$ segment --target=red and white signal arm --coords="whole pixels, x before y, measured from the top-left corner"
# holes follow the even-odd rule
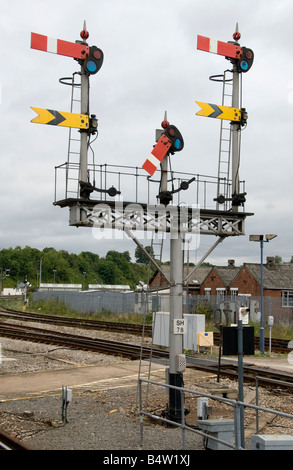
[[[88,56],[89,52],[89,47],[83,44],[70,42],[58,39],[56,39],[43,35],[35,33],[31,33],[31,48],[60,55],[71,57],[77,59],[84,59]]]
[[[142,166],[143,170],[144,169],[152,176],[166,155],[172,144],[171,140],[166,136],[167,135],[162,134],[159,140],[153,149],[151,153]]]
[[[234,44],[220,41],[206,37],[198,35],[197,38],[197,49],[208,52],[224,56],[231,58],[239,59],[242,55],[242,47],[238,46]]]

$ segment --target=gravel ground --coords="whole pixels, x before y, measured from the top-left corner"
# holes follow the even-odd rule
[[[62,407],[61,393],[57,395],[34,398],[28,400],[4,401],[0,402],[0,427],[36,450],[144,450],[149,449],[156,450],[182,450],[182,434],[180,430],[152,422],[148,418],[144,418],[143,435],[143,444],[141,444],[137,392],[137,386],[131,387],[98,391],[73,391],[73,399],[67,409],[67,422],[62,421]],[[1,338],[3,354],[16,360],[2,361],[1,373],[17,373],[23,371],[48,370],[72,367],[79,365],[97,364],[102,365],[124,362],[128,360],[101,354],[55,348],[50,346]],[[152,411],[152,406],[164,409],[168,400],[167,396],[161,393],[156,392],[149,396],[149,410]],[[202,438],[192,433],[187,439],[186,444],[188,449],[202,449]]]
[[[0,402],[0,427],[8,432],[34,449],[39,450],[141,450],[151,449],[156,450],[182,449],[182,434],[180,429],[171,428],[156,422],[150,422],[148,418],[144,418],[143,435],[143,444],[141,444],[137,392],[137,386],[132,387],[99,391],[79,391],[74,390],[72,402],[68,405],[67,414],[67,422],[62,421],[61,407],[62,403],[61,396],[49,396],[27,400],[5,401]],[[2,337],[1,342],[3,359],[10,358],[1,362],[0,374],[20,373],[30,371],[59,369],[85,365],[105,365],[130,361],[127,359],[103,354],[71,350],[64,348],[10,339]],[[155,392],[153,396],[149,396],[150,411],[152,406],[164,409],[168,400],[165,394]],[[187,435],[186,445],[188,449],[202,448],[202,438],[192,433],[191,437]],[[115,334],[115,340],[140,344],[141,338],[137,336],[120,334]],[[105,338],[109,337],[109,333],[102,331],[74,330],[76,334],[80,334]],[[145,342],[149,343],[150,339],[146,338]],[[110,337],[113,341],[113,332]]]
[[[47,396],[27,400],[7,401],[0,402],[0,427],[36,450],[178,450],[182,450],[182,433],[180,429],[168,426],[144,417],[143,442],[141,444],[137,394],[136,386],[122,388],[93,391],[87,390],[78,391],[74,389],[73,398],[67,409],[67,423],[61,420],[61,395]],[[104,365],[128,361],[121,358],[101,354],[70,350],[58,347],[14,340],[6,338],[0,338],[3,356],[15,360],[3,360],[0,369],[0,374],[20,373],[26,371],[46,370],[73,367],[77,365]],[[293,395],[273,393],[260,389],[260,405],[289,413],[293,411]],[[261,430],[263,434],[293,434],[293,420],[278,418]],[[148,410],[160,414],[166,407],[168,396],[157,390],[151,390],[148,400]],[[186,432],[186,450],[204,450],[202,437],[192,432]],[[216,377],[209,377],[196,383],[185,380],[185,387],[199,390],[202,392],[216,384]],[[232,418],[231,407],[213,402],[211,418]],[[190,425],[197,425],[196,398],[186,397],[186,406],[191,412],[186,418]],[[245,420],[247,425],[255,421],[255,412],[245,410]],[[221,386],[235,389],[238,385],[226,379],[221,379]],[[245,396],[253,394],[254,387],[245,385]],[[140,338],[128,336],[129,342],[140,342]],[[107,337],[108,332],[97,332],[98,337]],[[119,341],[122,338],[115,334],[115,340]],[[94,332],[87,333],[92,337]],[[126,336],[122,335],[124,341]]]
[[[8,428],[10,433],[20,439],[35,450],[142,450],[150,449],[156,450],[182,449],[181,430],[150,423],[144,425],[143,445],[141,445],[140,432],[138,413],[133,404],[133,393],[126,390],[119,391],[86,393],[74,393],[73,402],[69,404],[67,412],[67,422],[63,423],[61,419],[61,397],[50,397],[34,399],[27,403],[21,401],[2,404],[0,410],[1,428]],[[197,436],[193,435],[188,438],[187,448],[192,450],[202,447],[202,439]]]

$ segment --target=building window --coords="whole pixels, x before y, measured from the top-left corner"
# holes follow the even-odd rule
[[[220,302],[224,300],[225,294],[225,288],[216,288],[217,296],[217,302]]]
[[[282,307],[293,307],[293,290],[289,291],[290,290],[286,291],[282,291]]]
[[[204,290],[204,294],[206,299],[210,299],[211,295],[211,288],[205,288]]]
[[[236,299],[238,295],[238,288],[232,288],[231,287],[230,292],[231,301],[236,300]]]

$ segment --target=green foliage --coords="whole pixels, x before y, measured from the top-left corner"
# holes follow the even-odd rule
[[[135,251],[135,258],[137,262],[137,263],[148,264],[149,264],[149,260],[147,256],[138,245]],[[154,252],[152,246],[147,246],[143,248],[145,249],[145,251],[153,257],[154,256]]]
[[[275,324],[272,329],[271,332],[272,338],[285,339],[289,340],[288,341],[292,340],[293,336],[293,325],[288,325],[290,326],[279,324]],[[254,326],[254,333],[256,337],[260,337],[260,323],[258,323],[250,322],[250,326]],[[269,328],[265,322],[264,329],[264,334],[266,338],[268,338],[270,333]]]
[[[55,283],[74,283],[82,284],[84,288],[89,284],[128,284],[133,290],[140,280],[147,282],[147,266],[140,266],[131,262],[131,257],[128,251],[121,253],[114,251],[109,251],[105,257],[101,257],[97,254],[86,251],[84,251],[79,254],[71,254],[64,250],[57,251],[52,247],[47,247],[42,250],[35,249],[27,246],[23,248],[19,246],[0,250],[0,267],[4,273],[5,269],[10,269],[9,276],[3,282],[3,287],[12,287],[17,285],[17,283],[23,282],[26,276],[28,280],[33,287],[37,287],[39,283],[40,269],[41,271],[41,281],[45,283],[53,283],[55,278]]]
[[[89,314],[85,312],[79,313],[67,306],[63,302],[56,299],[52,299],[40,300],[34,303],[31,298],[29,306],[29,311],[32,312],[42,313],[48,315],[63,316],[73,318],[78,318],[101,321],[108,321],[126,323],[141,324],[145,323],[150,325],[152,322],[152,313],[147,314],[145,317],[143,315],[135,313],[114,313],[110,311],[104,310],[100,312],[91,313]],[[22,306],[22,302],[16,301],[12,302],[4,301],[0,303],[4,306],[21,310]]]
[[[210,320],[212,311],[212,309],[209,303],[207,302],[202,302],[195,307],[193,313],[197,314],[201,314],[205,315],[206,319],[206,320]]]

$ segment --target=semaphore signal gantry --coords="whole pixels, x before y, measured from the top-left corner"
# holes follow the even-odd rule
[[[80,157],[78,165],[78,186],[75,197],[69,196],[66,192],[65,197],[55,200],[53,204],[63,207],[69,207],[70,215],[70,225],[75,226],[96,227],[124,229],[149,230],[167,232],[171,231],[171,219],[168,209],[175,193],[189,188],[190,183],[197,179],[193,174],[181,179],[178,188],[168,189],[162,181],[168,177],[167,159],[174,153],[183,149],[184,144],[181,132],[164,118],[156,145],[142,167],[145,172],[145,176],[140,172],[140,181],[147,180],[147,184],[153,181],[151,178],[157,168],[161,168],[160,188],[156,198],[166,207],[166,217],[161,224],[156,210],[144,200],[135,200],[140,206],[136,208],[130,205],[134,200],[125,197],[125,190],[116,183],[107,187],[95,184],[95,178],[91,181],[88,175],[97,172],[102,180],[101,166],[91,169],[88,160],[89,137],[97,132],[97,120],[95,115],[89,115],[89,79],[101,69],[104,58],[102,50],[96,46],[89,46],[87,42],[89,35],[84,22],[84,27],[80,34],[82,38],[74,43],[31,32],[31,48],[72,58],[80,64],[81,89],[80,113],[75,113],[32,107],[38,115],[31,122],[63,127],[76,128],[80,134]],[[233,188],[233,201],[241,201],[228,210],[217,210],[195,201],[200,210],[196,211],[191,207],[187,207],[187,223],[182,224],[182,230],[191,233],[198,233],[218,236],[222,239],[226,237],[244,235],[244,223],[247,213],[238,211],[239,204],[243,204],[243,199],[239,198],[239,173]],[[225,43],[198,36],[198,49],[227,56],[237,61],[237,74],[241,74],[241,62],[246,49],[234,44]],[[223,119],[231,119],[231,112],[238,116],[230,122],[239,124],[244,118],[243,111],[236,106],[232,110],[219,106],[208,116]],[[125,201],[117,203],[116,195],[124,197]],[[200,102],[202,106],[201,116],[208,107]],[[172,216],[174,220],[175,203],[172,207]],[[91,198],[93,192],[99,196],[95,199]],[[107,182],[111,179],[112,170],[107,177]],[[118,169],[117,174],[123,175],[123,170]],[[101,203],[106,204],[106,211],[101,207]],[[66,172],[68,176],[68,166],[71,162],[67,162]],[[221,201],[221,195],[217,194],[217,198]]]
[[[216,198],[210,196],[206,189],[210,182],[209,178],[190,173],[184,175],[178,171],[178,178],[171,169],[171,156],[183,150],[184,146],[183,138],[178,128],[168,122],[166,114],[160,128],[156,133],[156,144],[140,168],[120,166],[114,170],[110,165],[90,165],[88,159],[88,150],[90,146],[90,137],[97,133],[97,117],[89,114],[89,78],[101,69],[104,57],[102,50],[95,46],[89,46],[86,41],[89,36],[85,23],[79,40],[73,43],[31,32],[31,48],[73,58],[80,64],[80,113],[71,113],[40,108],[31,108],[39,115],[31,122],[79,129],[80,136],[79,161],[73,165],[70,161],[56,169],[65,170],[65,198],[55,198],[54,206],[69,207],[69,225],[79,227],[108,228],[122,230],[144,251],[143,247],[134,235],[136,231],[170,233],[170,260],[171,270],[169,283],[170,287],[170,362],[168,383],[176,388],[170,389],[168,415],[172,419],[181,421],[181,395],[177,388],[183,386],[183,374],[186,364],[185,357],[182,353],[183,341],[183,333],[176,331],[176,324],[184,325],[182,302],[183,287],[191,277],[196,269],[222,240],[231,236],[244,235],[244,221],[249,214],[244,211],[245,193],[240,190],[239,168],[240,164],[240,144],[239,133],[247,120],[246,110],[240,105],[239,90],[239,76],[250,69],[253,62],[253,53],[251,49],[241,47],[237,41],[241,38],[237,28],[233,36],[234,43],[226,43],[198,36],[198,49],[224,56],[233,64],[233,82],[232,107],[199,102],[201,109],[198,115],[230,121],[230,133],[232,144],[232,180],[226,175],[223,179],[218,172]],[[183,280],[183,255],[186,234],[201,234],[217,236],[217,240]],[[188,204],[176,203],[173,199],[189,188],[188,195],[195,186],[197,191]],[[149,189],[140,192],[142,199],[138,199],[138,180],[144,182],[146,189],[151,185],[156,187],[155,198],[160,203],[151,203]],[[69,196],[68,187],[72,168],[77,172],[75,196]],[[209,206],[210,200],[219,204],[231,202],[231,206],[222,210]],[[204,189],[204,204],[199,204],[200,183]],[[136,194],[135,198],[126,199],[131,187],[135,188]],[[226,190],[224,195],[219,192],[219,183],[222,179]],[[159,180],[153,180],[157,168],[161,168]],[[160,272],[161,268],[151,256],[147,256]],[[115,176],[117,184],[109,187],[109,181]],[[125,185],[120,184],[123,176],[127,177]],[[96,199],[91,199],[93,192],[98,195]],[[99,185],[95,183],[98,175]],[[179,186],[175,188],[175,179]]]

